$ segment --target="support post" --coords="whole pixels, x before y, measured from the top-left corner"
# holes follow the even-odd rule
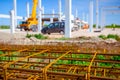
[[[98,29],[99,23],[99,10],[98,5],[99,7],[98,2],[98,0],[96,0],[96,29]]]
[[[70,38],[71,36],[71,4],[72,0],[65,0],[65,36],[66,38]]]
[[[52,16],[54,19],[54,17],[55,12],[53,8],[52,12]]]
[[[103,28],[105,28],[106,22],[106,14],[104,10],[103,15]]]
[[[27,18],[29,18],[29,4],[28,1],[26,5],[27,5],[26,9],[27,7]]]
[[[16,28],[17,24],[17,13],[16,2],[17,4],[16,0],[14,0],[14,23]]]
[[[101,29],[103,30],[105,26],[105,12],[102,8],[101,10]]]
[[[90,0],[90,9],[89,10],[90,14],[90,18],[89,23],[90,21],[90,26],[89,31],[92,32],[93,30],[93,0]]]
[[[50,23],[53,23],[53,17],[50,18]]]
[[[52,17],[50,19],[50,23],[53,23],[54,22],[53,18],[54,20],[54,8],[52,11]]]
[[[88,24],[88,14],[86,14],[86,21]]]
[[[11,24],[10,29],[11,30],[11,34],[15,33],[15,21],[14,23],[15,19],[14,21],[15,17],[14,14],[14,10],[11,10],[10,13]]]
[[[42,8],[42,18],[44,18],[44,5]]]
[[[59,21],[61,21],[61,0],[58,1],[59,7]]]
[[[82,29],[82,24],[80,20],[80,29]]]
[[[78,10],[76,8],[76,14],[75,15],[77,20],[78,16]]]
[[[38,10],[39,8],[38,13],[38,32],[42,33],[41,32],[42,26],[42,19],[41,10],[42,12],[41,7],[41,0],[39,0],[38,3]]]
[[[101,8],[101,18],[100,18],[101,30],[103,30],[103,8]]]
[[[84,22],[85,20],[85,13],[83,11],[82,16]]]

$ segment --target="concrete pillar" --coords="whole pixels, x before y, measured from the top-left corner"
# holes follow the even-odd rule
[[[38,10],[39,8],[38,13],[38,32],[42,33],[41,32],[42,26],[42,18],[41,11],[42,13],[41,6],[41,0],[39,0],[38,3]]]
[[[15,23],[14,18],[15,20],[14,11],[15,10],[11,10],[10,13],[10,17],[11,21],[10,19],[11,23],[10,28],[11,34],[15,33]]]
[[[50,19],[50,23],[53,23],[54,22],[53,18],[54,20],[54,15],[55,13],[53,8],[52,13],[52,17]]]
[[[103,30],[105,25],[105,12],[102,7],[101,12],[101,22],[100,20],[101,26],[102,31]]]
[[[103,30],[103,9],[101,7],[101,18],[100,18],[101,30]]]
[[[50,21],[50,23],[53,23],[53,18],[51,16]]]
[[[98,2],[98,0],[96,0],[96,29],[98,29],[99,25],[99,10],[98,5],[99,7]]]
[[[42,8],[42,18],[44,18],[44,5]]]
[[[80,29],[82,29],[82,23],[80,21],[79,28]]]
[[[106,19],[106,15],[104,10],[101,10],[101,29],[103,30],[105,27],[106,21],[105,17]]]
[[[71,36],[71,11],[72,13],[71,9],[72,11],[71,6],[72,8],[71,4],[72,0],[65,0],[65,36],[66,38],[70,38]]]
[[[82,15],[83,21],[85,21],[85,15],[84,11]]]
[[[88,22],[88,14],[86,14],[86,22]]]
[[[52,12],[52,16],[54,19],[55,15],[54,17],[55,12],[53,8]]]
[[[89,8],[90,16],[90,20],[89,23],[90,21],[90,26],[89,31],[92,32],[93,30],[93,0],[90,0],[90,10]]]
[[[29,13],[30,15],[29,10],[29,4],[28,1],[26,5],[28,6],[26,6],[27,10],[27,18],[29,18]]]
[[[14,18],[15,22],[14,20],[15,28],[17,25],[17,13],[16,2],[17,4],[16,0],[14,0]]]
[[[106,22],[106,14],[104,10],[103,15],[103,28],[105,28]]]
[[[58,1],[59,7],[59,21],[61,21],[61,9],[62,11],[61,6],[61,0]]]
[[[77,19],[78,17],[78,10],[76,8],[76,15],[75,15]]]

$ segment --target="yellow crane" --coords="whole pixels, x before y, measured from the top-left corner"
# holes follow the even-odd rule
[[[29,17],[26,21],[22,21],[22,23],[20,25],[21,30],[24,29],[26,31],[32,31],[30,30],[34,31],[37,31],[38,26],[37,28],[38,22],[38,18],[37,20],[36,14],[37,10],[36,12],[38,4],[38,0],[33,0],[32,12],[30,18]]]

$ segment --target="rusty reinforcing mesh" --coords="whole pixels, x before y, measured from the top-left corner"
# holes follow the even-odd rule
[[[120,79],[120,61],[119,56],[120,58],[120,53],[114,53],[114,50],[109,51],[104,49],[87,49],[74,46],[75,45],[69,46],[65,46],[57,45],[59,46],[54,45],[50,46],[44,45],[39,46],[37,45],[21,46],[23,45],[0,45],[0,80],[115,80],[113,79],[118,80]]]

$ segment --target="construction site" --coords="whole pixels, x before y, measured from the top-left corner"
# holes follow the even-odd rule
[[[31,4],[32,9],[30,14],[29,12],[30,8],[29,3],[30,0],[27,1],[26,8],[27,15],[26,17],[20,16],[17,15],[18,10],[17,9],[17,5],[19,1],[20,0],[13,0],[13,10],[11,10],[9,15],[0,13],[0,19],[1,19],[5,18],[10,19],[10,28],[8,29],[0,29],[0,80],[120,80],[120,28],[114,28],[114,25],[112,25],[112,28],[105,28],[105,27],[107,23],[105,23],[105,15],[109,13],[116,14],[118,14],[120,10],[120,4],[115,6],[108,6],[106,7],[102,5],[103,7],[101,9],[100,5],[100,0],[89,0],[89,15],[83,15],[83,19],[79,18],[77,8],[75,11],[75,15],[72,15],[72,7],[73,0],[58,0],[58,13],[53,10],[51,14],[46,13],[44,12],[44,8],[42,6],[42,1],[45,2],[42,0],[31,0],[32,6]],[[53,32],[58,30],[57,29],[53,29],[53,31],[46,30],[56,26],[60,28],[58,32]],[[93,16],[96,16],[96,26],[94,29],[93,24],[94,20]],[[63,4],[62,6],[63,1],[65,4],[65,13],[63,14],[62,10]],[[46,21],[50,24],[46,27],[42,27],[45,25]],[[98,9],[102,10],[101,15]],[[99,21],[99,19],[102,15],[101,21]],[[103,22],[100,26],[99,25],[100,22]],[[96,7],[96,10],[94,10],[94,7]],[[63,26],[65,27],[63,31]],[[46,39],[42,39],[44,37]],[[120,1],[117,2],[120,3]],[[42,35],[42,38],[40,36]],[[100,14],[101,16],[98,15]]]

